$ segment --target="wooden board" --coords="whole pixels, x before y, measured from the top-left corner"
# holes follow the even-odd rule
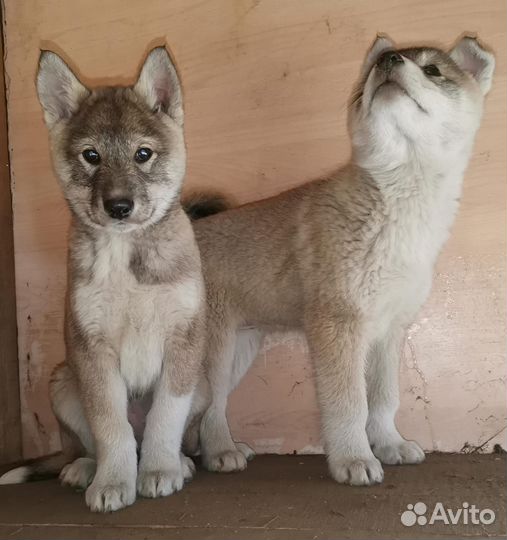
[[[402,409],[399,420],[402,431],[428,448],[459,451],[465,444],[480,446],[488,439],[495,443],[505,427],[505,355],[506,93],[506,8],[504,0],[431,0],[424,2],[401,0],[209,0],[150,0],[142,3],[132,0],[70,2],[63,0],[5,0],[10,132],[13,180],[20,367],[22,391],[24,447],[27,457],[57,449],[58,439],[47,398],[47,380],[52,367],[63,358],[62,322],[68,213],[51,170],[46,133],[33,85],[39,47],[61,51],[87,83],[131,83],[147,49],[166,41],[177,61],[184,85],[189,163],[186,186],[213,187],[234,195],[241,202],[269,196],[332,170],[348,159],[350,149],[346,126],[346,104],[365,52],[379,30],[402,44],[435,43],[448,48],[463,31],[474,31],[497,53],[497,72],[466,180],[462,208],[451,239],[439,261],[432,297],[411,331],[402,364]],[[320,444],[312,378],[303,340],[294,336],[274,336],[231,402],[230,416],[235,435],[263,451],[318,451]]]
[[[217,474],[198,469],[197,475],[182,491],[167,498],[150,499],[138,498],[133,505],[119,512],[91,515],[84,501],[84,494],[59,485],[57,480],[18,485],[0,486],[0,538],[11,540],[87,540],[91,538],[105,540],[166,540],[171,537],[180,540],[204,539],[209,540],[333,540],[337,539],[360,540],[418,540],[506,538],[506,456],[489,455],[475,456],[461,456],[433,454],[422,467],[386,467],[384,483],[366,488],[340,486],[328,476],[324,456],[258,456],[242,474]],[[437,520],[431,525],[406,527],[399,518],[407,508],[408,501],[424,501],[428,509],[426,516],[430,518],[437,501],[454,512],[462,507],[463,501],[470,501],[479,509],[493,509],[497,519],[489,524],[466,522],[462,516],[454,525]]]
[[[12,223],[12,209],[7,132],[7,119],[3,56],[3,40],[0,34],[0,464],[14,461],[21,457],[21,432],[19,386],[17,344],[16,306],[15,299],[14,250]],[[0,5],[0,16],[2,11]]]

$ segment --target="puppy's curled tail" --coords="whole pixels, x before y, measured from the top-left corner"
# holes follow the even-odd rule
[[[183,197],[182,202],[182,207],[191,220],[193,221],[207,217],[224,211],[235,206],[232,202],[222,194],[215,192],[195,192]]]
[[[64,466],[73,458],[62,452],[56,454],[27,461],[21,466],[11,469],[0,477],[0,485],[16,484],[47,479],[57,477]]]

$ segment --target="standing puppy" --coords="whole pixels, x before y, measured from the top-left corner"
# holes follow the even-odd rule
[[[182,488],[184,480],[192,475],[194,464],[180,453],[182,435],[202,361],[204,330],[204,292],[199,255],[189,220],[180,206],[179,198],[186,162],[183,129],[182,96],[177,74],[164,47],[155,49],[148,55],[135,86],[86,89],[56,53],[42,52],[36,84],[50,136],[54,166],[72,215],[69,256],[66,319],[67,362],[56,368],[50,386],[53,409],[63,428],[78,438],[88,457],[80,457],[61,471],[62,482],[86,489],[86,502],[93,511],[113,511],[133,503],[137,492],[147,498],[168,495]],[[127,414],[129,399],[153,392],[152,405],[148,415],[137,469],[136,442]],[[33,472],[61,467],[59,458],[8,472],[0,483],[25,480]]]
[[[232,441],[226,418],[227,396],[249,367],[262,341],[263,332],[275,327],[302,328],[306,333],[315,370],[325,446],[331,475],[339,482],[365,486],[383,480],[383,464],[419,463],[425,456],[416,442],[405,441],[393,422],[398,405],[398,372],[400,348],[404,332],[429,294],[435,260],[448,235],[458,207],[463,177],[481,118],[484,97],[491,87],[495,59],[475,39],[463,38],[450,53],[427,47],[396,50],[392,42],[379,37],[366,57],[357,94],[351,103],[349,123],[353,149],[353,162],[332,176],[271,198],[196,221],[194,227],[201,254],[209,304],[208,340],[206,362],[207,377],[201,381],[190,427],[197,426],[201,414],[200,441],[204,463],[210,470],[229,471],[244,469],[249,449]],[[187,431],[186,444],[196,446],[196,429]],[[206,212],[206,208],[189,208],[195,214]]]

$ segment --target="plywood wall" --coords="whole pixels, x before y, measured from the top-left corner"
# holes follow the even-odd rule
[[[14,259],[12,208],[9,167],[7,132],[7,112],[6,108],[3,57],[3,41],[0,35],[0,464],[13,462],[21,457],[21,440],[20,409],[17,346]],[[0,15],[2,10],[0,5]]]
[[[506,9],[504,0],[379,0],[158,0],[86,0],[4,0],[14,210],[20,367],[25,455],[31,456],[55,450],[59,442],[47,398],[47,380],[52,367],[64,358],[62,324],[68,214],[50,167],[47,138],[33,84],[39,47],[61,51],[88,83],[131,82],[144,54],[152,45],[167,42],[178,63],[184,85],[189,166],[186,186],[215,187],[245,202],[271,195],[332,170],[350,156],[345,124],[346,104],[363,56],[377,32],[385,32],[402,44],[434,42],[447,48],[464,31],[474,31],[497,53],[497,73],[466,180],[462,208],[450,241],[439,261],[432,297],[408,335],[402,365],[402,406],[398,422],[404,434],[419,441],[428,450],[458,451],[464,447],[489,447],[505,435],[505,363],[506,87]],[[231,402],[230,413],[234,434],[264,452],[315,451],[319,449],[318,420],[311,373],[303,341],[295,335],[273,335]]]

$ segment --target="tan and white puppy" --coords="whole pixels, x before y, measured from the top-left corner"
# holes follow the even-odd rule
[[[199,438],[205,466],[214,471],[242,470],[251,454],[247,446],[234,444],[226,419],[227,397],[255,357],[265,332],[277,327],[304,329],[314,366],[325,447],[332,477],[338,482],[364,486],[383,480],[382,464],[419,463],[425,455],[417,443],[403,439],[393,422],[398,405],[398,376],[400,347],[406,327],[411,323],[430,291],[434,263],[456,215],[465,171],[481,119],[484,98],[491,86],[495,58],[474,39],[463,37],[449,53],[430,47],[397,49],[391,41],[379,37],[365,58],[358,90],[350,106],[349,126],[353,149],[353,161],[333,175],[273,197],[195,221],[194,228],[201,254],[209,310],[206,371],[193,405],[193,419],[185,438],[188,449],[196,450]],[[207,214],[202,202],[189,207],[190,214]]]
[[[135,502],[136,492],[147,497],[165,496],[180,489],[195,469],[191,460],[180,454],[182,437],[203,356],[205,296],[199,255],[190,221],[180,206],[179,197],[186,164],[183,125],[182,95],[177,73],[164,47],[150,51],[134,87],[85,88],[56,53],[42,52],[36,84],[49,133],[54,166],[72,215],[68,268],[68,289],[65,325],[67,360],[54,371],[50,387],[52,407],[64,430],[77,439],[85,452],[71,454],[82,456],[63,468],[60,477],[63,483],[86,489],[86,502],[92,511],[113,511]],[[153,395],[146,421],[138,469],[135,434],[128,419],[128,405],[134,398]],[[0,484],[18,481],[60,469],[69,452],[11,471],[0,479]]]

